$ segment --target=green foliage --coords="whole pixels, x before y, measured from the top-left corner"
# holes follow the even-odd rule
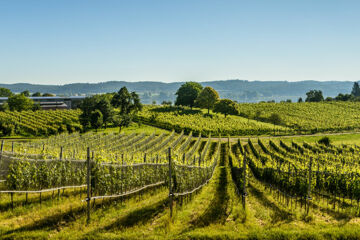
[[[269,118],[268,120],[270,120],[268,121],[275,125],[278,125],[282,123],[282,120],[279,114],[275,113],[272,113]]]
[[[323,144],[327,146],[331,145],[330,144],[330,138],[328,137],[322,137],[318,142],[319,144]]]
[[[15,125],[9,121],[0,121],[0,136],[10,136],[14,134],[15,129]]]
[[[32,97],[40,97],[43,95],[39,92],[36,92],[32,94]]]
[[[29,99],[29,98],[22,94],[18,94],[9,97],[7,102],[10,110],[13,111],[24,111],[33,109],[34,104],[33,100]]]
[[[91,127],[97,130],[99,128],[103,125],[103,115],[100,110],[94,110],[96,111],[92,111],[90,117],[90,121]]]
[[[10,164],[6,183],[8,190],[22,190],[26,191],[35,190],[40,190],[45,189],[54,188],[62,186],[67,186],[82,185],[86,183],[86,170],[84,165],[80,165],[69,161],[50,161],[46,162],[34,161],[29,161],[25,160],[21,161],[17,160]]]
[[[195,102],[196,106],[200,107],[201,108],[206,108],[208,111],[208,115],[211,108],[212,109],[213,109],[216,102],[218,101],[219,97],[218,93],[212,88],[210,87],[205,87],[200,93]]]
[[[56,95],[49,93],[45,93],[41,96],[46,97],[53,97]]]
[[[11,132],[7,130],[4,131],[8,134],[14,134],[39,136],[43,135],[44,136],[55,134],[62,131],[66,131],[68,129],[72,129],[72,131],[80,131],[82,128],[79,123],[79,119],[80,111],[76,110],[65,110],[43,111],[45,110],[34,111],[28,110],[30,111],[14,112],[8,111],[0,112],[0,122],[7,126],[10,124],[10,128],[13,124],[14,128]],[[65,127],[64,130],[62,126],[66,126]],[[64,125],[64,121],[67,123]]]
[[[90,97],[86,97],[80,105],[80,110],[81,108],[82,112],[80,116],[80,122],[83,126],[85,128],[95,127],[91,123],[91,117],[94,111],[98,111],[101,113],[102,119],[100,128],[104,123],[106,128],[108,124],[113,122],[114,111],[110,103],[110,97],[112,96],[106,95],[95,95]]]
[[[228,115],[233,115],[238,114],[236,103],[229,99],[222,99],[216,103],[214,107],[214,112],[216,112],[224,114],[226,119],[227,114]]]
[[[270,134],[274,127],[270,124],[247,119],[239,116],[235,116],[231,115],[227,117],[225,122],[223,117],[216,114],[210,118],[203,115],[203,112],[198,109],[194,109],[175,107],[165,107],[145,106],[143,110],[137,114],[137,119],[138,119],[145,123],[165,129],[171,130],[175,129],[178,133],[184,130],[186,134],[192,132],[197,135],[201,133],[202,135],[207,136],[210,134],[213,136],[226,135],[236,136],[243,135],[255,135]],[[285,128],[278,126],[278,131],[284,132]]]
[[[126,114],[121,114],[123,115],[118,114],[114,116],[113,123],[117,126],[119,126],[119,132],[121,132],[122,128],[127,127],[129,126],[132,121],[132,117]]]
[[[140,99],[137,93],[133,92],[129,93],[126,87],[123,87],[114,95],[111,101],[111,103],[114,107],[119,108],[119,112],[117,117],[116,115],[113,119],[114,124],[119,126],[121,132],[122,127],[128,127],[131,122],[135,114],[139,111],[141,111],[142,107],[143,107],[140,101]]]
[[[30,97],[30,92],[27,90],[24,91],[19,94],[21,94],[27,97]]]
[[[191,108],[194,107],[195,103],[195,101],[203,88],[201,84],[194,82],[187,82],[181,86],[177,91],[176,93],[177,97],[175,103],[176,106],[187,106]]]
[[[305,101],[308,102],[320,102],[324,100],[324,98],[321,90],[310,90],[310,91],[306,93],[307,97]]]
[[[13,95],[13,94],[9,89],[5,88],[0,88],[0,97],[9,97]]]
[[[360,89],[359,84],[358,82],[354,82],[354,83],[351,94],[352,95],[356,97],[359,97],[360,95]]]
[[[119,90],[119,92],[114,95],[111,101],[111,103],[115,108],[119,108],[120,112],[120,114],[128,114],[135,113],[141,110],[143,108],[142,107],[139,96],[134,92],[129,93],[126,87],[124,87]]]
[[[239,103],[238,108],[249,117],[260,121],[269,122],[269,118],[271,114],[276,113],[280,115],[282,119],[281,125],[285,125],[300,133],[332,132],[356,130],[360,128],[358,120],[360,117],[360,109],[357,102],[338,102],[334,101],[328,102],[322,102],[286,103]],[[261,111],[261,118],[257,118],[252,114],[258,111]]]

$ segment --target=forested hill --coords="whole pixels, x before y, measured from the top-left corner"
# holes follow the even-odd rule
[[[202,82],[202,86],[210,86],[217,90],[222,98],[229,98],[241,102],[254,102],[272,100],[277,100],[275,101],[290,99],[294,101],[300,97],[304,97],[306,92],[312,89],[322,90],[325,97],[329,96],[333,97],[340,93],[350,93],[352,88],[353,82],[347,81],[328,81],[324,82],[314,81],[301,81],[297,82],[277,81],[257,81],[235,80],[227,80],[225,81],[216,81]],[[112,92],[116,91],[125,85],[129,90],[138,92],[145,103],[153,101],[174,100],[174,94],[182,82],[169,83],[157,82],[135,82],[113,81],[105,82],[91,84],[87,83],[79,83],[60,85],[41,85],[20,83],[14,84],[0,84],[0,87],[8,88],[14,92],[20,92],[26,90],[33,92],[47,92],[62,95],[88,94]]]

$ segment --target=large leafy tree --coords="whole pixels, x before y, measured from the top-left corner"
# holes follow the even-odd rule
[[[308,102],[320,102],[324,100],[324,98],[321,90],[310,90],[310,91],[306,93],[307,97],[305,101]]]
[[[97,109],[97,110],[91,112],[90,117],[90,121],[91,127],[96,129],[96,132],[103,124],[103,115],[100,110]]]
[[[34,106],[34,104],[33,100],[30,99],[22,94],[18,94],[16,95],[10,96],[7,101],[9,109],[12,111],[17,111],[32,110]]]
[[[200,93],[195,102],[197,106],[198,106],[201,108],[206,108],[208,111],[208,115],[211,108],[212,109],[213,109],[215,104],[218,100],[219,99],[219,95],[213,88],[209,87],[205,87]]]
[[[121,131],[122,127],[124,127],[128,126],[131,122],[135,114],[142,109],[142,105],[140,101],[139,95],[135,92],[129,92],[126,87],[122,87],[113,97],[111,101],[111,103],[114,107],[119,109],[119,113],[118,115],[114,117],[114,123],[119,126],[119,131]]]
[[[13,95],[13,94],[9,89],[5,88],[0,88],[0,97],[9,97]]]
[[[101,112],[102,116],[102,124],[106,124],[105,125],[106,128],[108,123],[112,122],[114,112],[109,99],[108,95],[97,95],[89,97],[88,97],[84,99],[82,103],[80,105],[80,109],[82,110],[82,114],[80,116],[80,122],[85,128],[92,127],[93,127],[91,123],[91,116],[93,112],[97,110]]]
[[[216,112],[224,114],[225,118],[230,114],[237,114],[238,112],[237,108],[236,107],[236,103],[233,101],[229,99],[222,99],[216,103],[214,107],[214,112]]]
[[[112,121],[113,114],[114,114],[112,105],[111,105],[110,101],[107,97],[103,95],[104,96],[99,97],[98,101],[96,103],[95,108],[101,112],[102,113],[103,123],[105,124],[105,128],[107,128],[107,124]]]
[[[354,83],[351,94],[352,95],[356,97],[359,97],[360,95],[360,89],[359,84],[358,82],[354,82]]]
[[[195,103],[195,101],[199,95],[203,88],[201,84],[194,82],[187,82],[181,86],[177,91],[176,93],[177,97],[175,103],[175,105],[179,105],[193,107]]]

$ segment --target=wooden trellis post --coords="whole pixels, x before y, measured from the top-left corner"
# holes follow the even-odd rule
[[[1,160],[3,152],[4,145],[4,141],[3,139],[1,143],[0,156],[0,160]]]
[[[246,188],[246,153],[244,153],[243,164],[243,187],[242,202],[244,210],[246,206],[246,202],[245,199],[247,195]]]
[[[86,198],[87,204],[87,224],[91,223],[90,222],[90,195],[91,181],[90,177],[91,179],[90,173],[91,175],[91,171],[90,154],[90,149],[88,146],[87,151],[87,200]]]
[[[63,158],[63,147],[61,147],[60,150],[60,154],[59,157],[61,161]]]
[[[172,163],[171,154],[171,150],[170,146],[168,150],[168,154],[169,160],[168,158],[169,166],[169,196],[170,212],[170,218],[172,217],[173,211],[173,200],[172,183]]]
[[[312,159],[313,161],[312,157],[310,157],[309,168],[308,184],[307,200],[307,208],[306,212],[308,215],[309,211],[309,202],[311,199],[311,190],[312,174]]]

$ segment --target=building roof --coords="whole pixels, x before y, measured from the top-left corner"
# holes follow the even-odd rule
[[[67,100],[80,100],[85,99],[85,96],[74,96],[62,97],[58,96],[55,96],[51,97],[28,97],[31,99],[36,101],[37,100],[55,100],[53,101],[60,100],[64,101]],[[9,98],[7,97],[0,97],[0,101],[5,101]]]

